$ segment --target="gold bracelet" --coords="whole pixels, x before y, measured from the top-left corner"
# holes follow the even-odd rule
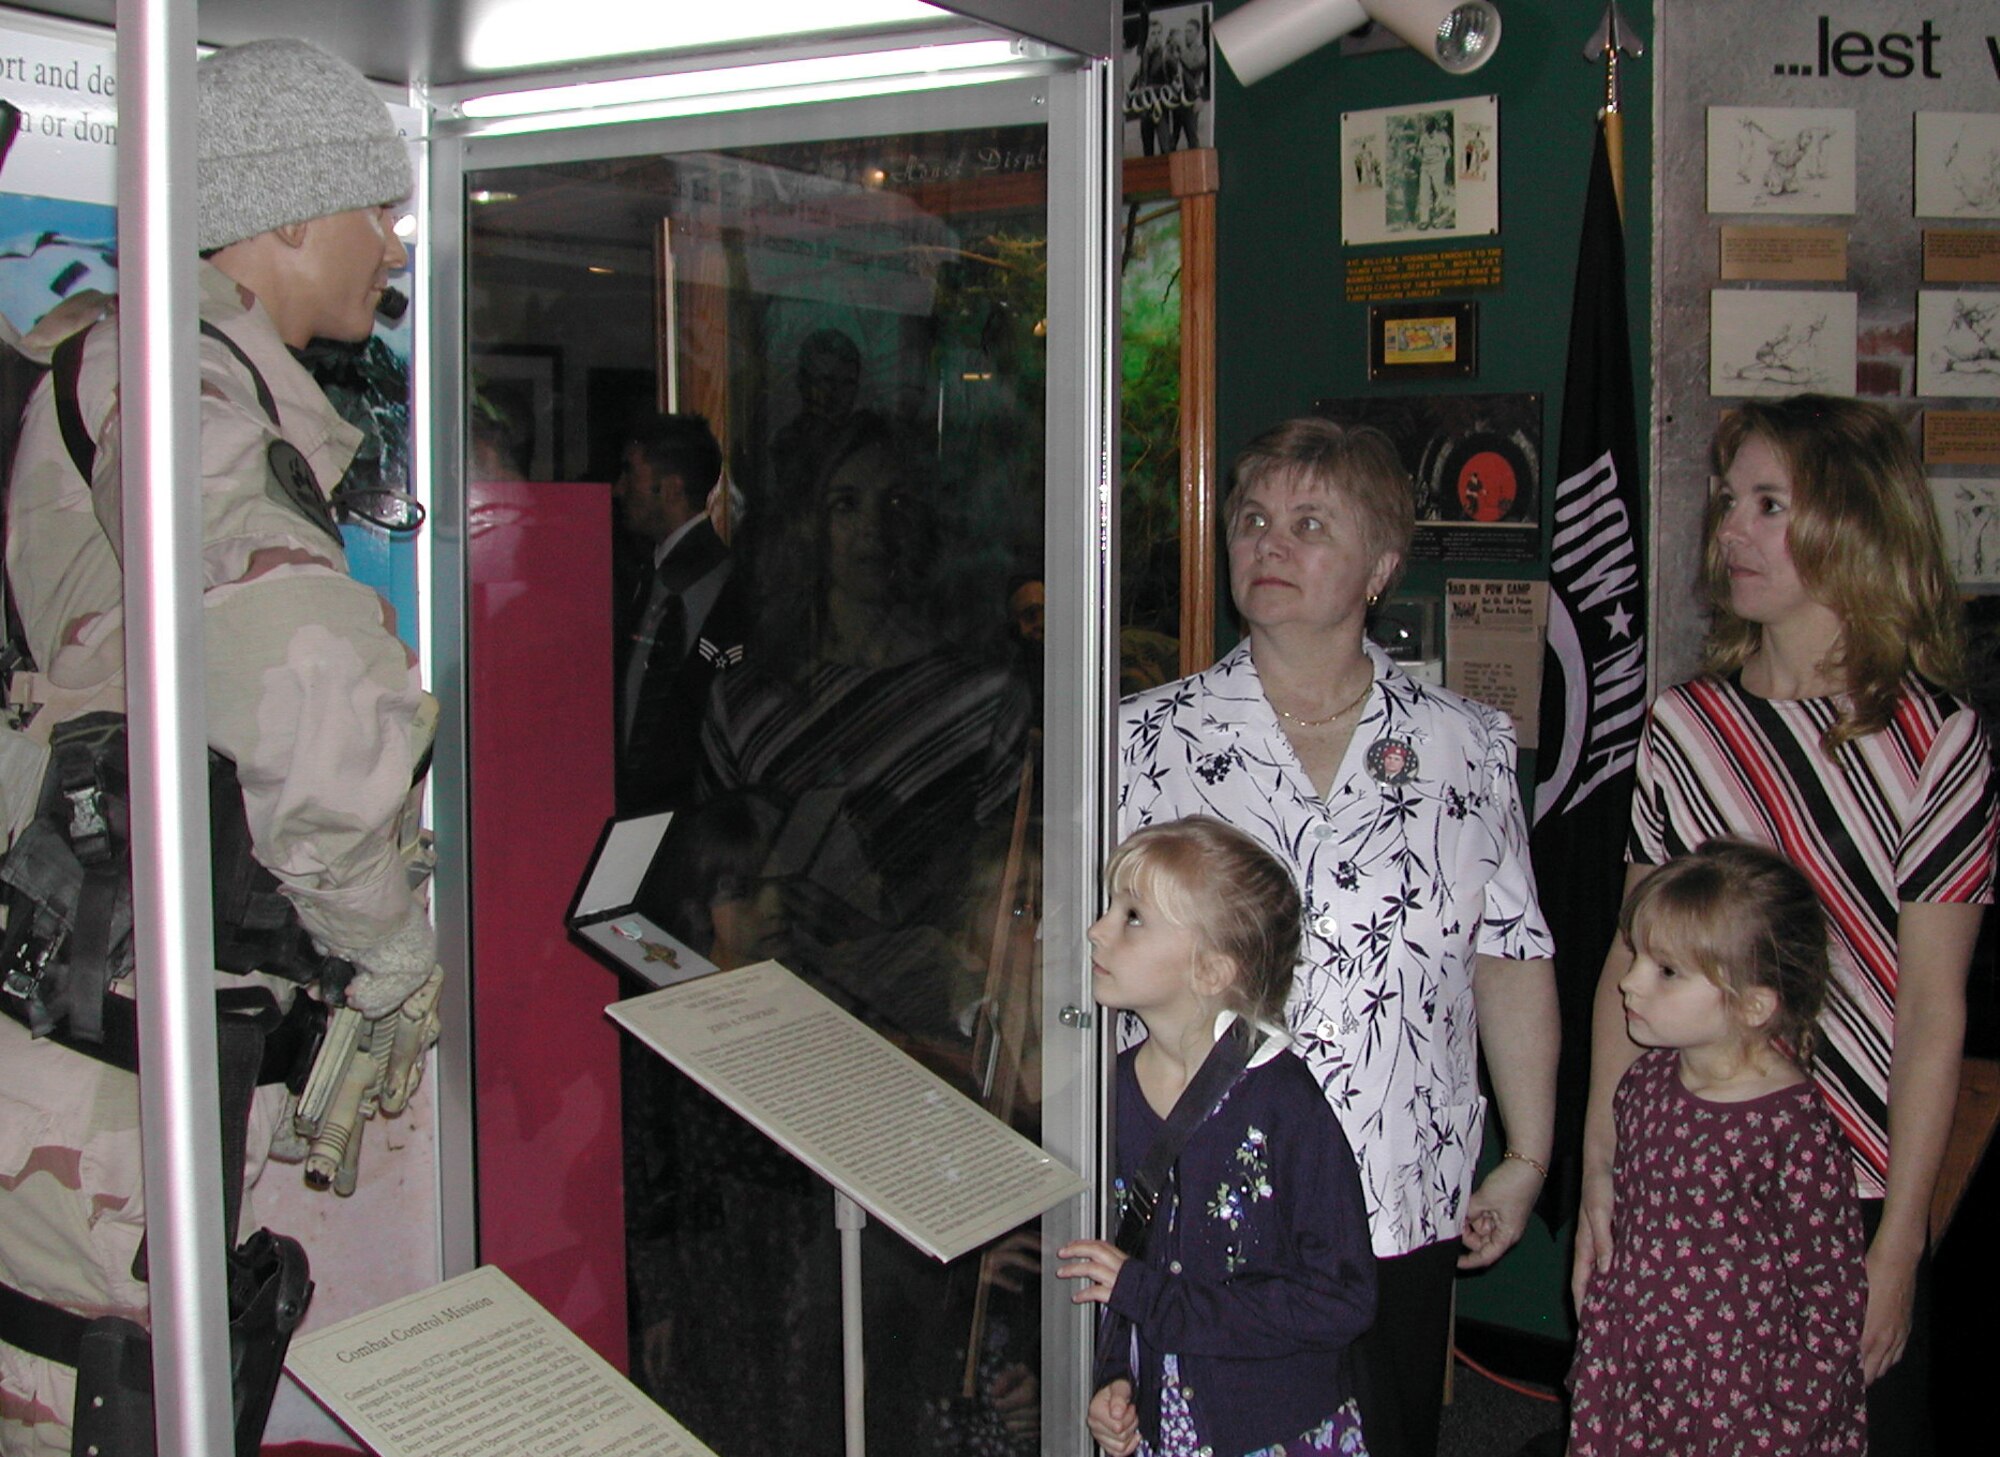
[[[1523,1162],[1535,1170],[1545,1180],[1549,1177],[1549,1170],[1547,1165],[1525,1154],[1509,1148],[1504,1152],[1502,1161],[1513,1160]]]

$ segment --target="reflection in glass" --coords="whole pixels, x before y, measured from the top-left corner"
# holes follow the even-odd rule
[[[725,969],[774,956],[1030,1136],[1039,1137],[1039,795],[1046,235],[1043,131],[1019,128],[579,162],[482,172],[466,185],[515,200],[471,209],[473,349],[552,348],[573,388],[553,475],[609,475],[641,418],[664,407],[704,413],[722,442],[733,487],[713,512],[750,625],[740,649],[721,655],[699,724],[659,751],[685,757],[691,784],[645,889],[654,917]],[[627,1242],[634,1378],[722,1455],[840,1451],[839,1263],[829,1190],[658,1060],[628,1046],[625,1070]],[[943,1268],[871,1226],[865,1250],[870,1445],[889,1452],[1038,1452],[1039,1282],[1032,1230]],[[626,558],[651,571],[650,546]]]
[[[783,881],[796,967],[840,992],[844,1001],[952,1071],[961,1011],[979,999],[978,904],[965,894],[998,864],[1028,745],[1028,693],[1006,664],[967,641],[999,615],[999,590],[966,594],[949,536],[966,524],[941,522],[939,490],[924,457],[878,417],[864,411],[838,427],[802,491],[779,493],[747,526],[744,546],[763,611],[746,670],[726,675],[711,701],[702,744],[710,794],[756,789],[792,807],[769,865]]]

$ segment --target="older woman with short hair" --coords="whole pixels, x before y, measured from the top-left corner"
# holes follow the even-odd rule
[[[1237,458],[1224,508],[1231,587],[1248,639],[1206,671],[1125,701],[1121,729],[1121,831],[1204,813],[1251,832],[1294,871],[1306,906],[1304,948],[1287,1014],[1298,1050],[1316,1075],[1358,1156],[1381,1283],[1378,1326],[1360,1345],[1364,1432],[1373,1457],[1432,1457],[1441,1406],[1452,1272],[1490,1264],[1520,1237],[1540,1187],[1551,1148],[1557,1024],[1550,937],[1537,902],[1516,773],[1516,739],[1506,714],[1413,679],[1363,637],[1367,611],[1399,576],[1414,528],[1409,478],[1382,433],[1303,418],[1266,431]],[[1503,1161],[1474,1189],[1485,1108],[1476,1067],[1481,1034],[1508,1143]]]

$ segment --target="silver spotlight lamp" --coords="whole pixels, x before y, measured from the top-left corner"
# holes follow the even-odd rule
[[[1252,0],[1214,21],[1212,33],[1216,45],[1240,81],[1249,86],[1316,49],[1373,20],[1451,74],[1465,74],[1480,68],[1496,51],[1502,30],[1500,13],[1488,0]]]

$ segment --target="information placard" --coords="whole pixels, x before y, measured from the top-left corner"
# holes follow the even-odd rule
[[[487,1266],[293,1342],[286,1365],[292,1375],[347,1427],[383,1457],[712,1457],[711,1452],[497,1268]]]
[[[620,1002],[607,1009],[614,1019],[912,1245],[941,1261],[954,1260],[1087,1188],[1084,1180],[781,966],[768,961]]]
[[[1493,246],[1448,251],[1349,256],[1344,265],[1344,285],[1346,302],[1382,302],[1398,300],[1436,298],[1448,293],[1497,290],[1502,285],[1503,247]]]
[[[1847,278],[1848,230],[1832,227],[1725,225],[1720,228],[1720,278],[1725,281],[1766,280],[1791,281],[1843,281]]]
[[[1446,687],[1505,712],[1513,719],[1521,749],[1537,748],[1543,647],[1547,618],[1547,584],[1537,580],[1447,580],[1446,585]]]
[[[1923,281],[1927,283],[2000,283],[2000,231],[1956,229],[1925,229],[1923,235]]]
[[[1923,421],[1923,451],[1926,464],[2000,465],[2000,411],[1926,409]]]

